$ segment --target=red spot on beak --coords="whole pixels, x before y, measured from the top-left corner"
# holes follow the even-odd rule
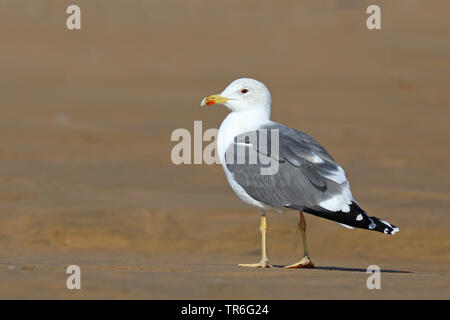
[[[210,100],[206,102],[206,105],[211,105],[215,104],[215,101],[214,100]]]

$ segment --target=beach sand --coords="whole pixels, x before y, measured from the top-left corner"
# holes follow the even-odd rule
[[[67,31],[65,9],[72,1],[7,1],[0,1],[0,92],[0,298],[5,299],[337,299],[450,299],[450,236],[450,177],[449,118],[450,30],[448,1],[376,1],[382,8],[382,30],[369,31],[365,25],[367,1],[277,1],[228,1],[221,3],[203,0],[173,3],[140,1],[77,1],[82,11],[82,30]],[[400,233],[390,236],[365,230],[350,230],[330,221],[306,215],[311,258],[318,268],[310,270],[260,269],[239,268],[236,264],[256,262],[260,259],[259,216],[257,210],[242,203],[227,184],[221,165],[173,165],[171,133],[179,127],[193,131],[194,121],[203,121],[203,129],[218,128],[227,112],[224,107],[199,108],[202,97],[222,91],[234,78],[251,77],[267,83],[273,98],[272,119],[313,135],[346,171],[355,198],[368,213],[400,226]],[[284,266],[300,259],[301,246],[296,214],[268,214],[268,257],[275,266]],[[70,264],[81,267],[81,290],[67,290],[65,270]],[[381,290],[369,290],[366,285],[368,265],[381,267]]]

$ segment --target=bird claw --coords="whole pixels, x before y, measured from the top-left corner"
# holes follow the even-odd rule
[[[287,269],[296,268],[314,268],[314,264],[313,263],[310,259],[309,256],[304,256],[299,262],[283,267]]]
[[[262,260],[261,262],[252,264],[240,264],[237,266],[242,267],[261,268],[272,268],[272,265],[270,265],[268,260]]]

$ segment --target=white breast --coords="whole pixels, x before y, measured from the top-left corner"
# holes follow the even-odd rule
[[[236,136],[246,132],[256,130],[261,127],[261,126],[270,122],[265,114],[263,115],[253,112],[240,112],[238,113],[232,112],[225,118],[220,127],[218,135],[217,147],[219,158],[225,172],[228,181],[234,192],[238,195],[240,199],[246,203],[261,209],[268,210],[272,208],[259,201],[252,198],[246,192],[236,181],[233,173],[230,172],[226,166],[225,161],[225,152]]]

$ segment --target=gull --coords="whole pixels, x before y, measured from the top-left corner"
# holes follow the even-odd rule
[[[262,82],[248,78],[242,78],[234,81],[220,94],[211,95],[203,99],[201,106],[223,105],[231,111],[221,124],[217,139],[217,151],[227,179],[232,189],[242,201],[257,208],[260,214],[260,224],[262,255],[261,262],[250,264],[238,264],[243,267],[271,267],[266,252],[267,212],[281,212],[294,210],[299,212],[299,225],[303,247],[303,257],[296,263],[284,267],[287,268],[311,268],[315,267],[308,253],[306,234],[306,221],[303,212],[337,222],[350,229],[359,228],[377,231],[387,234],[395,234],[400,229],[387,222],[366,213],[353,198],[347,178],[344,171],[324,148],[307,134],[270,120],[271,106],[271,94]],[[275,169],[264,171],[269,168],[268,164]]]

